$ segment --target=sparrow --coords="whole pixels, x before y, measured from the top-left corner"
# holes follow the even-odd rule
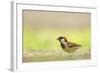
[[[64,51],[68,53],[73,53],[78,49],[82,46],[81,45],[71,42],[68,41],[65,37],[61,36],[56,39],[59,40],[61,46]]]

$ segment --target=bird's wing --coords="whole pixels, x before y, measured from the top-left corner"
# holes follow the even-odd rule
[[[80,45],[75,43],[69,42],[68,45],[70,47],[78,47],[82,45]]]

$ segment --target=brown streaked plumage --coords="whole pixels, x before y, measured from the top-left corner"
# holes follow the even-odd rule
[[[79,48],[81,47],[81,45],[74,43],[68,41],[65,37],[61,36],[60,38],[59,36],[57,40],[59,40],[61,45],[61,46],[65,52],[69,53],[73,53],[74,52]]]

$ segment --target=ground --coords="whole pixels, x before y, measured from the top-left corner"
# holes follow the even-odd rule
[[[36,62],[49,61],[58,61],[71,60],[84,60],[92,58],[91,57],[90,51],[87,51],[83,53],[79,51],[77,51],[74,53],[66,53],[65,51],[61,50],[33,50],[29,51],[24,51],[23,54],[23,62]]]

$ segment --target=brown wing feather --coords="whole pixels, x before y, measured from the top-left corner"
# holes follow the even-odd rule
[[[77,47],[82,45],[80,45],[75,43],[69,42],[68,45],[70,47]]]

